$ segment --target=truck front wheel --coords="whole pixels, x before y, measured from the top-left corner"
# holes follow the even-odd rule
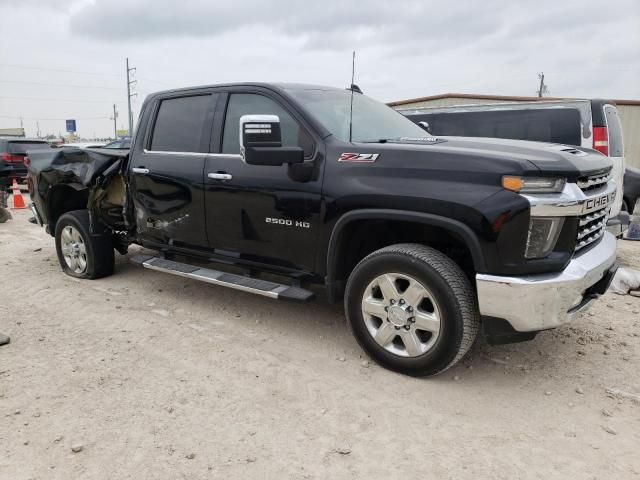
[[[390,369],[414,376],[426,376],[441,373],[459,361],[471,347],[478,332],[480,322],[476,299],[469,281],[460,268],[448,257],[435,249],[419,244],[397,244],[374,252],[362,260],[355,268],[349,278],[345,294],[345,309],[348,322],[358,342],[367,353],[380,364]]]
[[[56,223],[55,240],[57,254],[61,267],[65,273],[76,278],[95,279],[111,275],[114,267],[114,251],[111,236],[107,234],[90,234],[88,210],[77,210],[63,214]]]

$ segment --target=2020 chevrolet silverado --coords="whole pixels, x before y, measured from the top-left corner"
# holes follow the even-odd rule
[[[347,320],[359,344],[381,365],[412,375],[432,375],[443,371],[464,357],[481,328],[493,343],[525,340],[567,322],[607,288],[615,269],[616,241],[604,228],[616,191],[609,157],[587,148],[522,141],[426,137],[422,129],[392,109],[361,94],[354,86],[346,90],[316,86],[269,84],[232,84],[164,91],[146,98],[130,152],[66,149],[28,154],[34,214],[55,239],[60,264],[67,275],[93,279],[113,274],[114,248],[124,255],[133,243],[158,251],[157,257],[137,255],[131,259],[144,267],[279,299],[310,301],[314,293],[302,287],[311,282],[324,285],[330,302],[344,301]]]

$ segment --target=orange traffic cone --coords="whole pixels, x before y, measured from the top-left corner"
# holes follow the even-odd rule
[[[27,207],[20,191],[19,187],[15,178],[14,177],[12,186],[13,194],[13,205],[12,209],[26,209]]]

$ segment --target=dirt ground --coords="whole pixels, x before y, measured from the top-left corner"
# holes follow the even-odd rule
[[[493,347],[480,339],[462,363],[437,378],[416,379],[389,372],[368,361],[345,327],[341,306],[328,306],[322,297],[311,305],[292,305],[143,269],[129,264],[126,257],[118,256],[115,276],[97,281],[77,281],[60,273],[52,239],[40,227],[27,223],[28,211],[19,211],[10,222],[0,225],[0,332],[11,336],[11,344],[0,348],[0,479],[226,479],[467,478],[520,479],[531,478],[614,479],[640,478],[640,403],[629,397],[607,393],[607,388],[640,395],[640,298],[608,294],[571,326],[540,334],[533,342]],[[620,241],[620,261],[640,269],[640,242]]]

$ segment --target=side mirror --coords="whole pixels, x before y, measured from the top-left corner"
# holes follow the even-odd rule
[[[240,129],[240,154],[245,163],[253,165],[279,166],[285,164],[303,163],[304,157],[303,149],[299,147],[282,147],[280,120],[277,115],[243,115],[240,119],[239,125]]]

